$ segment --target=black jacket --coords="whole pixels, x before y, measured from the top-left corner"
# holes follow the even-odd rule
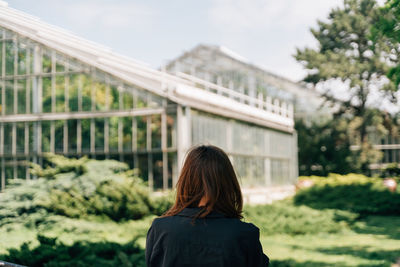
[[[245,266],[264,267],[269,265],[269,259],[263,252],[259,239],[259,229],[251,223],[246,223],[234,218],[226,218],[223,214],[213,211],[206,218],[194,220],[194,226],[191,222],[193,221],[192,216],[199,212],[201,208],[186,208],[182,212],[175,216],[160,218],[156,218],[153,222],[147,234],[146,247],[146,263],[148,267],[172,267],[189,266],[193,267],[208,266],[221,266],[238,267]]]

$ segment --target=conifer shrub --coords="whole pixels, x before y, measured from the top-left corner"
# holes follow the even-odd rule
[[[108,266],[135,267],[145,266],[144,253],[144,249],[139,246],[135,240],[125,244],[121,244],[105,241],[99,242],[76,241],[71,246],[58,241],[57,238],[50,238],[39,234],[37,238],[39,242],[39,246],[33,247],[27,241],[18,248],[9,249],[7,255],[0,255],[0,258],[6,261],[27,266],[34,267],[45,266],[49,267],[86,266]]]
[[[311,179],[315,185],[310,187],[301,189],[297,192],[294,198],[294,203],[298,205],[305,205],[317,209],[334,209],[345,210],[365,215],[400,215],[400,190],[398,185],[396,192],[390,192],[383,184],[383,180],[379,178],[366,177],[360,174],[351,174],[345,175],[331,174],[327,177],[320,177],[316,176],[306,177],[300,177],[300,179]]]
[[[32,173],[38,177],[34,180],[26,181],[17,179],[1,194],[0,203],[0,227],[5,224],[20,221],[30,225],[35,225],[39,223],[49,214],[55,214],[75,218],[84,218],[90,216],[97,216],[116,221],[131,220],[137,220],[152,214],[160,215],[168,209],[172,203],[169,197],[151,197],[147,184],[123,163],[111,160],[98,161],[85,158],[77,159],[70,159],[56,155],[47,155],[48,166],[44,169],[34,164]]]
[[[260,229],[265,235],[285,234],[294,236],[295,235],[300,235],[324,233],[338,233],[345,229],[347,229],[356,222],[358,215],[350,212],[337,210],[318,210],[305,206],[293,206],[292,199],[275,202],[273,204],[250,206],[246,206],[244,210],[245,220],[251,222],[260,227]]]

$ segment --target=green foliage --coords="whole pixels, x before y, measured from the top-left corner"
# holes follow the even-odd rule
[[[358,215],[350,212],[335,210],[326,210],[322,211],[313,209],[305,206],[294,206],[291,200],[287,201],[276,202],[270,205],[249,206],[245,208],[245,218],[256,225],[259,226],[262,232],[267,235],[285,234],[292,235],[298,235],[324,233],[338,233],[345,229],[348,229],[348,226],[354,223],[358,216]]]
[[[33,267],[38,266],[57,267],[72,266],[145,266],[144,255],[144,251],[134,240],[126,244],[120,244],[112,242],[90,242],[80,241],[76,242],[71,245],[67,245],[56,240],[58,239],[37,235],[39,245],[33,248],[27,243],[22,244],[19,249],[9,249],[8,255],[0,255],[0,257],[6,261]]]
[[[319,44],[316,48],[297,49],[295,57],[302,64],[309,73],[303,81],[327,89],[322,93],[328,103],[329,101],[335,109],[334,119],[346,119],[349,128],[348,137],[352,145],[356,145],[360,149],[353,155],[353,170],[359,170],[368,174],[369,165],[378,162],[382,155],[371,144],[371,140],[368,140],[369,128],[373,128],[378,135],[389,134],[382,119],[382,112],[376,108],[372,108],[370,103],[377,101],[377,89],[383,100],[397,101],[395,92],[399,89],[391,82],[384,79],[389,67],[387,63],[392,56],[391,48],[384,39],[376,38],[373,42],[370,38],[371,34],[371,26],[380,20],[382,12],[378,7],[375,0],[344,0],[344,7],[332,9],[326,21],[318,21],[318,27],[310,30]],[[333,81],[341,83],[347,90],[345,95],[341,94],[341,99],[338,99],[338,92],[335,91],[337,87],[332,85]]]
[[[170,191],[168,194],[158,197],[151,199],[152,203],[151,208],[152,206],[151,213],[155,215],[160,216],[168,210],[174,204],[175,200],[175,193],[174,191]]]
[[[384,167],[381,171],[381,176],[384,177],[400,177],[400,168],[398,164],[399,163],[393,162],[395,163],[391,163]]]
[[[393,63],[391,67],[387,73],[388,78],[392,80],[395,84],[397,88],[400,83],[400,74],[399,53],[397,47],[400,42],[400,33],[399,29],[400,23],[400,0],[387,0],[385,6],[381,8],[381,15],[379,20],[373,25],[371,35],[371,39],[375,42],[378,40],[385,40],[387,44],[391,49],[391,55],[392,55],[389,59],[391,63]]]
[[[314,186],[300,190],[294,197],[294,202],[299,205],[306,205],[318,209],[334,209],[345,210],[365,215],[375,214],[386,215],[400,215],[400,191],[394,192],[390,192],[383,184],[381,179],[377,178],[370,178],[363,175],[355,174],[342,175],[332,174],[327,177],[320,177],[316,176],[308,177],[303,177],[303,179],[310,179],[314,182]]]
[[[298,134],[299,142],[298,141],[299,169],[300,175],[327,175],[332,172],[344,174],[352,171],[356,171],[352,162],[352,152],[350,149],[350,141],[347,133],[348,127],[347,121],[339,118],[320,123],[316,122],[307,123],[301,119],[296,120],[295,126]]]
[[[85,158],[79,159],[68,159],[61,156],[47,155],[49,166],[45,169],[35,166],[34,172],[39,178],[31,181],[24,181],[16,180],[14,185],[7,189],[0,199],[0,226],[20,220],[34,225],[39,223],[40,219],[47,214],[56,214],[74,218],[83,218],[91,216],[101,216],[117,221],[135,219],[140,219],[153,213],[160,214],[166,211],[171,203],[166,197],[159,199],[155,198],[152,200],[146,183],[136,176],[133,171],[129,171],[126,164],[110,160],[103,161],[89,160]]]

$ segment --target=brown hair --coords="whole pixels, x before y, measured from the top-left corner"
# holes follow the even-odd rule
[[[241,190],[233,167],[226,153],[221,149],[215,146],[209,145],[199,145],[190,149],[187,155],[176,186],[176,197],[175,204],[161,217],[173,216],[179,214],[185,207],[197,207],[204,195],[207,201],[206,206],[193,218],[203,218],[212,211],[216,211],[221,213],[228,217],[243,219],[242,212],[243,203]]]

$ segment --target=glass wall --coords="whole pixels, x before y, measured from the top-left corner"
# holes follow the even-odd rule
[[[192,124],[192,144],[214,144],[224,149],[229,155],[243,186],[249,187],[256,186],[272,186],[293,183],[297,177],[296,172],[296,139],[295,135],[276,131],[266,128],[242,122],[192,110],[191,116]]]
[[[56,153],[71,157],[87,156],[96,159],[113,159],[126,162],[132,168],[137,168],[141,177],[147,181],[151,189],[166,189],[172,187],[177,175],[177,148],[181,145],[177,131],[180,106],[137,86],[64,54],[5,29],[0,29],[0,190],[4,189],[9,180],[17,178],[32,179],[27,167],[29,162],[45,164],[45,153]],[[296,177],[296,152],[295,135],[277,131],[235,120],[216,116],[192,110],[191,143],[195,144],[207,142],[221,147],[227,151],[244,186],[273,185],[292,183]]]
[[[138,168],[140,176],[147,180],[155,188],[163,188],[172,183],[172,169],[176,164],[176,141],[170,139],[175,137],[176,117],[174,112],[167,112],[169,103],[158,96],[106,73],[102,71],[10,31],[0,28],[0,189],[4,188],[8,179],[21,178],[31,179],[26,163],[30,161],[42,164],[44,153],[57,153],[72,157],[88,156],[92,158],[102,159],[109,158],[127,162],[131,167]]]

